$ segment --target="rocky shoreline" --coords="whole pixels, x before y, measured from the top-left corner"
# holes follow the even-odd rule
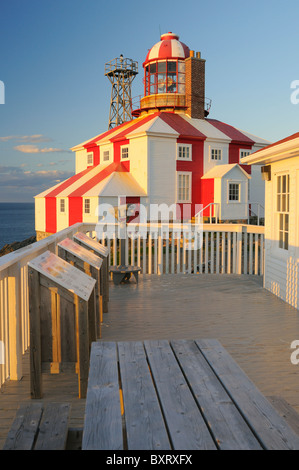
[[[36,242],[36,236],[34,235],[20,242],[12,242],[14,243],[4,245],[0,250],[0,257],[17,250],[33,243]]]

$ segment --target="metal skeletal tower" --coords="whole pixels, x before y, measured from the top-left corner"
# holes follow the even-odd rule
[[[110,108],[108,130],[132,119],[131,110],[131,84],[138,72],[138,63],[128,58],[124,58],[121,54],[120,58],[116,58],[105,64],[105,74],[111,82],[112,86]]]

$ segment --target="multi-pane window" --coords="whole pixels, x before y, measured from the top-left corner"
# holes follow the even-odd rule
[[[177,198],[178,202],[190,202],[191,200],[191,173],[183,173],[183,172],[177,174]]]
[[[240,184],[238,183],[229,183],[229,198],[228,196],[229,201],[239,201],[240,199]]]
[[[171,60],[157,61],[153,62],[146,66],[145,71],[145,95],[161,93],[176,93],[185,94],[185,64],[183,60]]]
[[[103,161],[109,161],[110,157],[110,155],[109,150],[105,151],[103,153]]]
[[[60,212],[63,213],[65,212],[65,199],[60,199]]]
[[[93,165],[93,153],[88,153],[87,156],[87,165]]]
[[[90,199],[84,199],[84,213],[86,214],[90,214]]]
[[[177,158],[180,160],[191,160],[192,155],[191,154],[191,145],[179,145],[177,151]]]
[[[278,220],[279,242],[279,247],[283,249],[288,249],[289,241],[289,175],[279,175],[277,178],[277,206]]]
[[[248,150],[240,149],[240,160],[245,157],[249,155],[251,152],[252,151]]]
[[[211,155],[211,160],[221,160],[222,158],[222,151],[223,150],[219,149],[212,148],[211,150],[210,157]]]
[[[121,150],[121,159],[128,159],[129,157],[129,148],[127,147],[122,147]]]

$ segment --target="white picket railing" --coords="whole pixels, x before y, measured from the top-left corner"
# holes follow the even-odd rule
[[[191,230],[184,230],[179,226],[168,226],[161,224],[156,226],[151,225],[147,226],[144,232],[133,238],[127,237],[125,244],[125,258],[126,264],[141,266],[141,272],[145,274],[214,273],[254,274],[263,275],[264,228],[260,226],[229,224],[204,224],[201,231],[195,226],[191,226]],[[67,237],[71,238],[78,230],[97,238],[94,224],[79,223],[57,233],[31,245],[4,256],[0,258],[0,346],[4,345],[5,360],[0,361],[0,387],[8,377],[13,380],[19,380],[22,376],[22,356],[29,347],[29,313],[27,267],[27,262],[47,250],[57,253],[57,244]],[[120,264],[121,255],[120,251],[121,241],[115,235],[107,240],[103,235],[99,241],[110,247],[110,265]]]

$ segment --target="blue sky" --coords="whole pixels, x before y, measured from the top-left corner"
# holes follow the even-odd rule
[[[133,82],[132,97],[142,94],[143,62],[149,49],[160,39],[160,34],[171,31],[179,35],[180,40],[196,51],[200,51],[206,62],[206,96],[212,99],[211,118],[215,118],[271,141],[276,141],[298,131],[299,106],[291,103],[291,82],[299,79],[298,45],[299,41],[298,15],[299,1],[262,0],[246,2],[241,0],[216,0],[212,2],[189,0],[167,2],[163,0],[140,1],[68,0],[2,0],[0,11],[0,79],[5,85],[5,104],[0,104],[0,202],[16,201],[33,202],[33,196],[75,173],[75,160],[71,147],[107,130],[110,100],[110,83],[104,75],[104,64],[121,54],[139,62],[139,73]]]

